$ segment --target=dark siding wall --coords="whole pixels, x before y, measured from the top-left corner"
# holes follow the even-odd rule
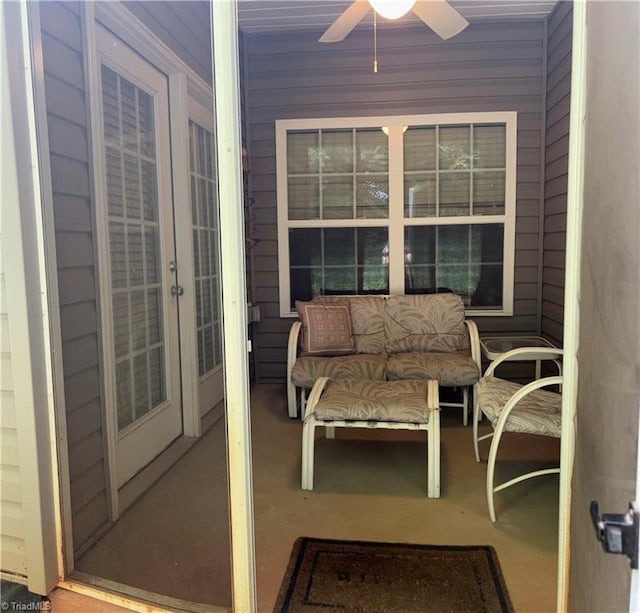
[[[535,333],[537,325],[539,214],[543,178],[540,174],[543,104],[543,44],[544,30],[542,22],[513,22],[501,24],[476,24],[446,43],[425,28],[398,31],[379,29],[378,46],[380,73],[372,74],[372,32],[354,31],[342,44],[322,45],[316,42],[318,34],[256,35],[246,37],[248,114],[252,163],[252,194],[256,202],[254,212],[259,243],[255,248],[255,301],[261,305],[262,321],[256,327],[259,380],[281,380],[285,377],[287,333],[292,320],[279,318],[276,217],[275,119],[288,118],[514,110],[518,112],[518,166],[514,317],[476,318],[482,331],[505,331]]]
[[[571,64],[572,30],[572,2],[560,2],[548,20],[548,64],[546,128],[545,175],[544,256],[542,298],[542,333],[561,345],[563,338],[563,325],[567,192]]]
[[[88,111],[85,101],[85,81],[80,8],[79,3],[63,2],[42,2],[40,9],[48,131],[52,180],[59,287],[70,474],[74,545],[77,550],[107,522],[107,503],[105,458],[103,450],[102,403],[100,379],[95,262],[94,253],[93,207],[90,177],[88,133]]]
[[[209,3],[201,0],[176,0],[164,2],[133,0],[123,4],[198,75],[208,83],[212,84],[212,66]]]

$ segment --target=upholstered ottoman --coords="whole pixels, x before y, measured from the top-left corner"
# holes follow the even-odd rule
[[[340,379],[332,380],[322,376],[315,382],[308,399],[304,416],[302,450],[302,472],[301,485],[303,490],[313,490],[315,427],[325,426],[327,438],[334,438],[334,427],[376,428],[420,430],[427,430],[427,497],[434,498],[440,497],[440,428],[438,382],[434,380],[411,381],[385,381]]]

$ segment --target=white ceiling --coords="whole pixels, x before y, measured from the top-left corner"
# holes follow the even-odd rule
[[[239,0],[238,4],[240,29],[247,33],[288,31],[293,30],[310,30],[323,31],[351,4],[351,0]],[[449,0],[450,4],[455,8],[470,22],[522,19],[542,19],[551,12],[558,0]],[[402,24],[422,23],[414,14],[411,13],[393,23]],[[369,27],[372,22],[372,12],[370,12],[357,27]]]

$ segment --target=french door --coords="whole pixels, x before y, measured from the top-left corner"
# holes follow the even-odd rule
[[[112,409],[111,414],[115,453],[114,464],[119,488],[182,433],[178,317],[178,287],[176,275],[167,77],[105,30],[97,27],[104,172],[103,232],[105,236],[102,261],[103,289],[109,296],[103,296],[106,398]]]

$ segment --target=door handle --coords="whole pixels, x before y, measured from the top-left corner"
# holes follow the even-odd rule
[[[594,500],[590,505],[590,514],[597,538],[602,544],[604,550],[609,553],[623,554],[629,556],[631,569],[638,569],[640,513],[640,505],[636,502],[631,502],[627,514],[612,514],[606,513],[600,516],[598,502]]]
[[[171,296],[174,297],[179,297],[183,295],[184,293],[184,289],[182,286],[176,285],[172,285],[171,288]]]

